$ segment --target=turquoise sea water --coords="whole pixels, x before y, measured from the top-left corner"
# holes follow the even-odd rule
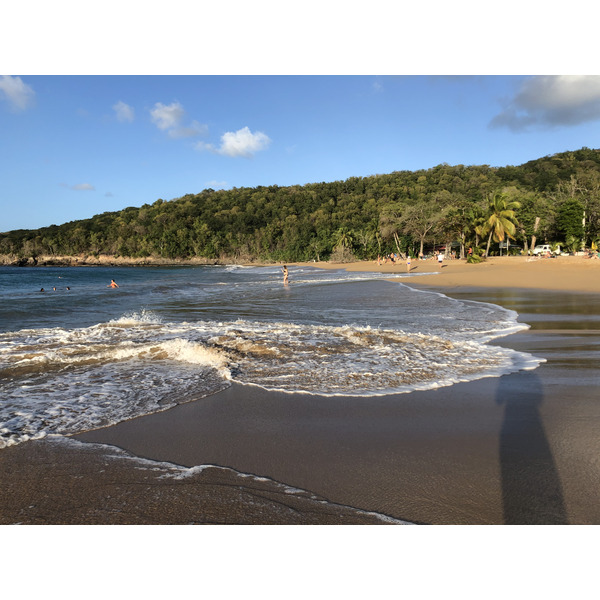
[[[454,300],[437,293],[415,291],[405,285],[411,276],[398,275],[391,283],[389,275],[290,266],[290,284],[284,287],[279,267],[208,266],[204,267],[70,267],[0,268],[0,447],[53,433],[69,434],[114,423],[218,392],[233,381],[289,392],[308,392],[322,396],[339,395],[373,396],[437,387],[537,366],[540,361],[531,355],[487,343],[493,339],[524,329],[513,312],[491,304]],[[114,278],[120,288],[107,287]]]

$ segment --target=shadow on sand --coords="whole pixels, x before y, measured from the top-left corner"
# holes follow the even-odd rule
[[[544,400],[541,382],[535,372],[523,371],[515,378],[501,377],[495,401],[505,406],[504,416],[500,437],[500,455],[504,524],[568,524],[561,485],[556,467],[548,441],[546,437],[538,408]]]

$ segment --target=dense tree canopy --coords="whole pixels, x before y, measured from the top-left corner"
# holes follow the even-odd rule
[[[107,254],[126,257],[203,258],[225,261],[244,260],[282,261],[319,260],[328,258],[336,249],[359,258],[371,259],[391,252],[415,255],[435,247],[456,245],[463,257],[465,246],[490,246],[490,253],[499,252],[498,243],[507,235],[513,243],[526,250],[534,235],[541,242],[565,242],[567,238],[576,238],[580,247],[590,245],[600,239],[600,150],[584,148],[531,161],[520,166],[493,167],[442,164],[427,170],[397,172],[301,186],[241,188],[217,191],[210,189],[169,201],[160,199],[139,208],[130,207],[117,212],[103,213],[92,218],[33,230],[19,230],[0,234],[0,254],[22,257]],[[505,208],[494,204],[499,197]]]

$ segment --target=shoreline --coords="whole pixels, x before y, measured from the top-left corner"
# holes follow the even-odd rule
[[[408,273],[406,261],[378,265],[376,261],[355,261],[346,263],[324,262],[298,262],[284,263],[290,266],[310,267],[335,270],[342,269],[351,272],[369,272],[407,276],[407,285],[463,289],[468,288],[512,288],[537,289],[600,293],[600,260],[576,256],[561,256],[554,258],[543,258],[520,256],[490,257],[479,264],[469,264],[463,259],[445,260],[441,266],[434,259],[424,260],[413,259]],[[105,255],[96,257],[88,255],[72,256],[42,256],[35,263],[30,259],[20,259],[0,254],[0,266],[29,267],[67,267],[90,266],[121,267],[218,266],[279,267],[285,262],[235,261],[199,258],[181,259],[142,258],[135,259]]]
[[[600,487],[599,440],[600,409],[596,405],[597,384],[596,367],[600,344],[600,286],[590,275],[600,264],[577,256],[527,262],[519,257],[507,257],[471,266],[462,261],[449,261],[441,269],[430,260],[414,268],[440,269],[434,274],[407,278],[407,286],[441,292],[455,298],[495,303],[516,311],[532,328],[492,342],[543,357],[548,361],[536,369],[429,390],[372,398],[328,397],[272,392],[235,384],[220,393],[164,411],[72,437],[79,441],[113,445],[140,457],[190,467],[203,464],[219,465],[309,491],[328,502],[416,523],[449,524],[553,523],[600,524],[595,491]],[[98,510],[105,501],[106,490],[98,487],[96,473],[80,473],[77,461],[70,476],[62,480],[46,509],[46,522],[53,522],[70,497],[65,486],[75,483],[87,499],[89,511]],[[25,459],[21,464],[0,452],[0,460],[15,486],[29,489],[27,502],[34,504],[37,493],[35,475],[27,482],[22,466],[33,462],[47,472],[43,439],[12,448]],[[250,523],[308,523],[314,507],[306,507],[287,522],[273,506],[250,517]],[[301,263],[306,266],[401,274],[406,265]],[[149,491],[136,496],[135,507],[158,501]],[[60,472],[71,459],[65,453],[60,467],[55,461],[50,472]],[[140,487],[139,479],[124,484],[125,495]],[[248,522],[233,508],[227,522]],[[223,506],[223,497],[212,496],[213,509]],[[185,511],[198,510],[190,500],[179,507]],[[497,285],[512,272],[514,284]],[[155,523],[148,517],[128,522]]]
[[[134,258],[109,255],[95,255],[82,254],[77,256],[63,255],[42,255],[35,258],[20,258],[10,255],[0,255],[0,266],[21,267],[67,267],[90,266],[129,267],[189,266],[222,265],[230,264],[217,259],[210,259],[199,257],[195,257],[187,259],[169,259],[156,257]],[[258,267],[263,263],[249,261],[240,263]]]

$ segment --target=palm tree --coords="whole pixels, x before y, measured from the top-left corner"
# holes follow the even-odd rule
[[[468,208],[465,214],[466,222],[463,232],[461,232],[461,236],[466,240],[467,236],[471,239],[471,235],[475,234],[475,247],[479,246],[480,239],[487,218],[483,207],[477,204]]]
[[[489,233],[485,255],[487,258],[492,238],[498,242],[502,242],[507,237],[514,239],[516,228],[516,218],[514,210],[521,206],[518,201],[510,200],[506,194],[495,192],[489,200],[489,215],[483,227],[482,233]]]
[[[334,249],[341,248],[351,248],[354,242],[352,232],[346,227],[340,227],[333,235]]]

